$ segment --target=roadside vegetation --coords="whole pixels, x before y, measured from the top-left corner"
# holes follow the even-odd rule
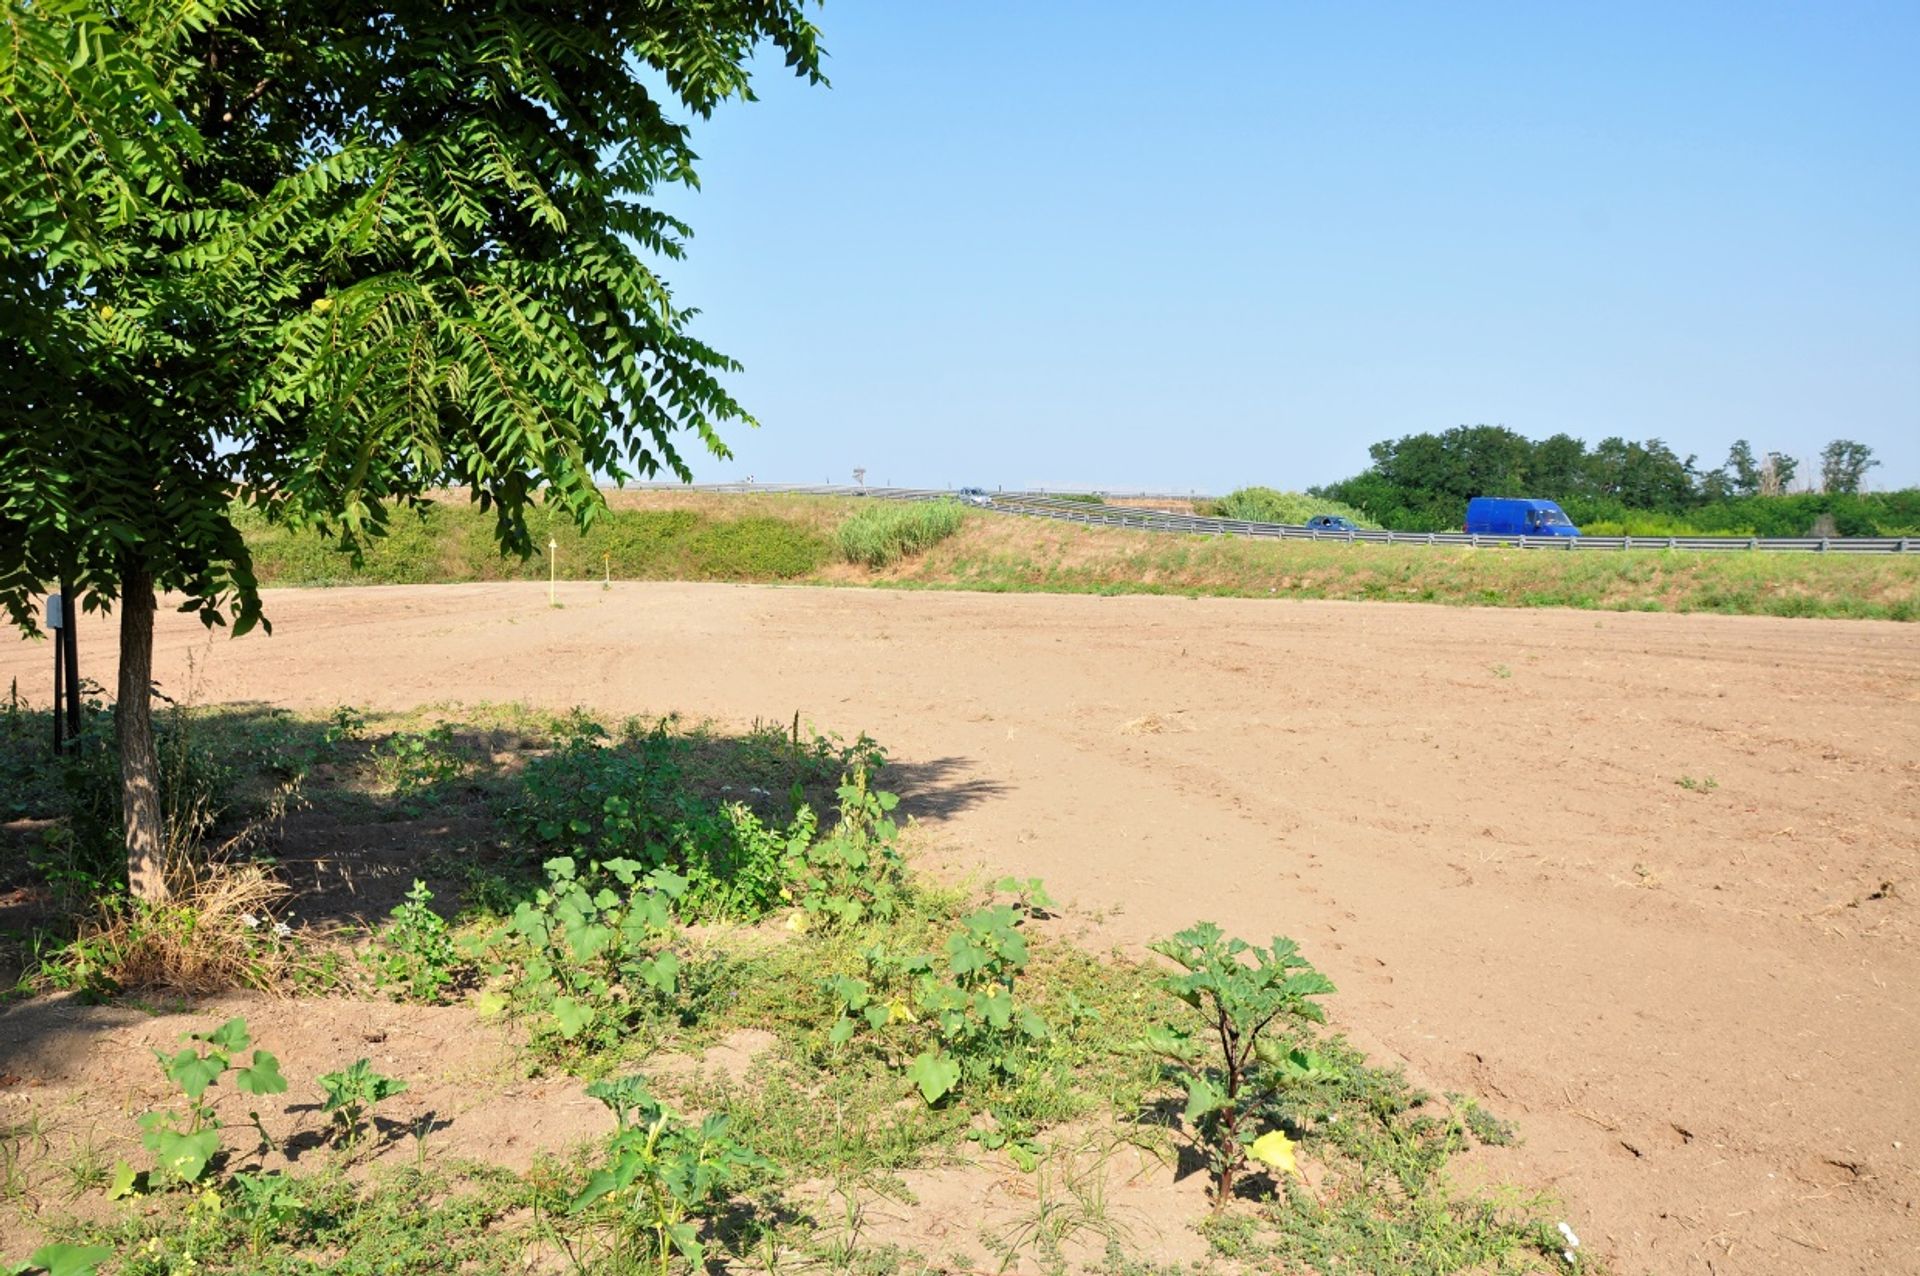
[[[175,706],[163,712],[166,803],[204,812],[168,846],[169,903],[131,901],[99,794],[113,791],[97,704],[78,756],[50,757],[47,715],[14,703],[1,723],[9,1018],[59,996],[150,1008],[171,1042],[116,1088],[82,1079],[16,1091],[0,1132],[0,1256],[34,1271],[136,1273],[529,1271],[688,1274],[700,1271],[993,1272],[1510,1272],[1599,1269],[1567,1248],[1548,1200],[1457,1187],[1446,1167],[1488,1129],[1470,1104],[1419,1093],[1395,1072],[1372,1065],[1321,1020],[1338,993],[1290,940],[1238,941],[1201,922],[1143,961],[1077,944],[1068,911],[1035,879],[935,882],[913,869],[912,794],[937,783],[867,739],[823,737],[796,720],[731,732],[670,719],[616,721],[507,706],[444,706],[404,715]],[[504,1071],[450,1054],[405,1073],[373,1049],[320,1066],[288,1046],[309,999],[463,1017],[509,1050]],[[605,1133],[543,1148],[525,1169],[442,1150],[469,1115],[539,1080],[557,1109],[603,1108]],[[1006,1191],[934,1246],[916,1223],[916,1189],[955,1177]],[[355,847],[328,877],[299,876],[314,844]],[[453,1077],[461,1104],[420,1112],[413,1096]],[[744,1042],[752,1058],[729,1072],[702,1063]],[[209,1004],[201,996],[248,985],[276,994]]]
[[[560,579],[780,580],[801,583],[1038,592],[1294,598],[1903,620],[1920,618],[1920,556],[1668,551],[1560,552],[1276,541],[1164,534],[969,512],[940,503],[901,505],[850,498],[611,492],[608,517],[583,537],[555,525]],[[489,548],[486,517],[462,503],[444,500],[420,516],[396,515],[392,534],[369,549],[359,566],[312,535],[259,526],[249,532],[262,585],[420,583],[545,578],[545,559],[502,559]]]
[[[254,557],[255,573],[264,585],[419,584],[440,582],[547,579],[549,544],[567,579],[611,575],[614,579],[767,581],[803,578],[829,560],[833,551],[828,529],[794,513],[790,502],[769,513],[742,505],[726,511],[709,508],[637,508],[616,503],[583,532],[562,511],[531,519],[536,552],[526,559],[500,553],[491,515],[463,500],[433,500],[417,511],[399,510],[391,516],[385,536],[370,540],[357,554],[315,533],[275,525],[244,507],[233,513]]]
[[[1269,487],[1255,486],[1239,489],[1220,499],[1194,502],[1197,515],[1248,521],[1302,525],[1315,515],[1331,515],[1349,518],[1357,527],[1372,529],[1381,526],[1358,509],[1330,499],[1297,492],[1280,491]]]
[[[840,526],[836,541],[845,561],[875,568],[884,567],[927,549],[958,532],[966,516],[958,502],[943,500],[911,503],[873,503],[852,513]]]
[[[1868,491],[1870,473],[1880,464],[1866,444],[1834,439],[1809,463],[1778,450],[1757,452],[1746,439],[1734,440],[1723,463],[1708,469],[1695,455],[1680,456],[1661,438],[1633,441],[1613,436],[1592,444],[1562,433],[1537,441],[1501,426],[1461,425],[1437,434],[1423,433],[1375,443],[1365,472],[1312,491],[1314,495],[1348,503],[1397,531],[1459,530],[1467,501],[1474,496],[1523,496],[1555,500],[1588,534],[1759,537],[1854,536],[1920,536],[1920,489]]]

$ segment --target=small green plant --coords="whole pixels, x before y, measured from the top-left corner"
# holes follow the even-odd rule
[[[1498,678],[1504,680],[1512,678],[1512,671],[1510,667],[1502,663],[1498,663],[1490,666],[1490,671]]]
[[[33,1252],[25,1262],[10,1265],[5,1270],[12,1276],[92,1276],[101,1264],[113,1256],[113,1251],[103,1246],[79,1246],[67,1244],[49,1244]]]
[[[361,1058],[348,1068],[319,1076],[318,1082],[326,1096],[321,1112],[333,1116],[337,1138],[344,1147],[352,1150],[361,1135],[363,1122],[377,1104],[406,1090],[406,1083],[381,1075],[373,1070],[369,1059]]]
[[[431,1003],[441,1002],[460,976],[466,965],[455,945],[448,924],[431,906],[434,896],[423,880],[415,880],[404,902],[394,909],[385,928],[375,941],[366,959],[379,987],[394,989],[403,999]]]
[[[139,1118],[143,1144],[155,1158],[154,1179],[161,1183],[198,1181],[221,1148],[223,1126],[208,1093],[222,1075],[232,1069],[235,1089],[254,1096],[282,1093],[288,1088],[275,1056],[264,1050],[255,1049],[247,1066],[236,1066],[235,1057],[250,1045],[250,1035],[243,1019],[235,1018],[209,1032],[183,1034],[182,1040],[191,1043],[176,1053],[154,1052],[166,1076],[181,1092],[185,1101],[182,1108],[149,1111]],[[124,1161],[115,1167],[110,1196],[125,1196],[137,1190],[139,1177]],[[248,1115],[258,1127],[258,1112]]]
[[[328,716],[322,735],[323,745],[330,750],[336,749],[343,744],[361,739],[365,734],[367,723],[365,714],[350,706],[342,705],[336,707]]]
[[[1711,775],[1701,779],[1683,775],[1676,780],[1678,786],[1690,792],[1711,793],[1719,787],[1717,782]]]
[[[1519,1133],[1513,1124],[1494,1115],[1474,1100],[1448,1095],[1449,1099],[1454,1102],[1462,1125],[1481,1144],[1489,1146],[1510,1146],[1519,1143]]]
[[[904,876],[904,861],[896,845],[897,828],[890,814],[899,805],[896,795],[871,788],[869,767],[858,761],[838,788],[839,818],[833,830],[823,837],[814,837],[811,811],[802,808],[789,835],[786,871],[791,882],[786,891],[804,912],[809,928],[835,929],[853,925],[869,917],[888,918],[895,913]]]
[[[449,725],[442,723],[423,733],[398,732],[381,743],[373,753],[376,778],[385,790],[401,800],[405,810],[417,810],[417,799],[431,791],[459,780],[465,774],[466,765]]]
[[[969,1129],[966,1138],[987,1150],[1003,1150],[1022,1172],[1033,1173],[1037,1167],[1044,1149],[1037,1139],[1037,1125],[1032,1121],[1016,1115],[1004,1106],[992,1104],[988,1111],[992,1124]]]
[[[239,1222],[246,1230],[249,1251],[256,1259],[263,1254],[267,1245],[285,1226],[299,1218],[304,1206],[293,1180],[283,1174],[243,1173],[232,1176],[232,1191],[225,1208],[228,1216]]]
[[[878,946],[865,953],[868,977],[839,976],[824,985],[839,1011],[827,1037],[831,1047],[843,1047],[865,1031],[885,1058],[897,1063],[913,1051],[904,1071],[930,1106],[966,1086],[985,1086],[1021,1075],[1037,1045],[1049,1037],[1049,1027],[1037,1012],[1015,999],[1015,979],[1028,966],[1028,948],[1019,928],[1025,917],[1014,906],[1001,904],[977,910],[962,919],[961,929],[949,937],[943,955],[921,954],[897,956]]]
[[[1227,936],[1212,922],[1202,922],[1150,947],[1181,966],[1183,973],[1163,978],[1162,987],[1197,1013],[1204,1024],[1198,1038],[1190,1026],[1160,1025],[1149,1031],[1144,1047],[1169,1062],[1168,1073],[1188,1091],[1183,1118],[1192,1126],[1213,1174],[1215,1207],[1229,1200],[1235,1179],[1251,1156],[1277,1169],[1293,1169],[1292,1143],[1280,1127],[1273,1102],[1288,1085],[1326,1077],[1329,1067],[1319,1054],[1263,1036],[1277,1025],[1282,1035],[1297,1022],[1324,1023],[1324,1013],[1311,998],[1335,991],[1333,984],[1301,957],[1293,940],[1277,937],[1264,949]],[[1262,1123],[1274,1128],[1260,1134]]]
[[[686,878],[623,857],[579,866],[572,857],[555,857],[544,864],[548,884],[518,906],[504,936],[519,965],[515,993],[536,1014],[536,1040],[613,1044],[633,1021],[666,1008],[677,989],[680,963],[673,946],[678,934],[671,905],[686,889]]]
[[[594,1083],[586,1091],[613,1110],[618,1125],[603,1166],[592,1173],[582,1191],[570,1202],[570,1212],[602,1227],[617,1261],[649,1263],[665,1276],[677,1251],[697,1273],[705,1261],[699,1221],[715,1216],[728,1201],[731,1188],[749,1173],[772,1170],[770,1163],[734,1138],[728,1116],[714,1113],[695,1125],[655,1101],[642,1077],[632,1076],[616,1081]]]

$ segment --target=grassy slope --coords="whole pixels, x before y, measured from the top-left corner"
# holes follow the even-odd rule
[[[763,580],[999,591],[1202,594],[1433,602],[1459,605],[1540,606],[1912,620],[1920,617],[1920,557],[1642,551],[1618,553],[1482,550],[1216,539],[1079,526],[970,511],[959,533],[909,561],[876,571],[836,561],[832,542],[839,524],[868,503],[854,498],[647,493],[612,493],[612,516],[585,538],[560,521],[553,528],[564,578],[598,576],[603,552],[610,553],[612,574],[623,579]],[[269,584],[398,583],[542,578],[546,562],[501,559],[492,551],[488,521],[469,505],[438,506],[427,521],[397,515],[394,534],[358,567],[308,536],[251,526],[261,580]]]

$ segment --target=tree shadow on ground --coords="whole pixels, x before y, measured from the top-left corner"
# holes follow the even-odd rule
[[[852,743],[764,722],[736,730],[636,718],[609,731],[584,715],[501,706],[401,715],[374,723],[346,708],[321,716],[257,703],[167,709],[158,716],[165,781],[216,795],[201,847],[216,859],[258,859],[275,865],[289,890],[279,920],[320,928],[375,926],[403,901],[415,880],[425,881],[442,913],[478,902],[499,909],[530,889],[548,853],[518,834],[513,817],[527,766],[586,736],[614,750],[663,749],[675,801],[712,808],[738,801],[769,825],[784,825],[803,802],[829,823],[847,769],[878,754],[864,736]],[[22,710],[0,727],[7,749],[0,770],[0,978],[10,987],[93,882],[121,872],[110,711],[94,705],[79,760],[51,755],[49,714]],[[902,815],[937,823],[999,796],[1005,786],[976,775],[972,760],[950,756],[932,759],[887,759],[872,776],[873,786],[899,795]]]

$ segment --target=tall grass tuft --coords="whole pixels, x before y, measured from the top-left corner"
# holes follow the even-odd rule
[[[944,500],[924,503],[872,505],[855,513],[842,524],[838,533],[838,547],[845,560],[873,568],[885,567],[904,557],[921,552],[959,531],[965,516],[959,503]]]

